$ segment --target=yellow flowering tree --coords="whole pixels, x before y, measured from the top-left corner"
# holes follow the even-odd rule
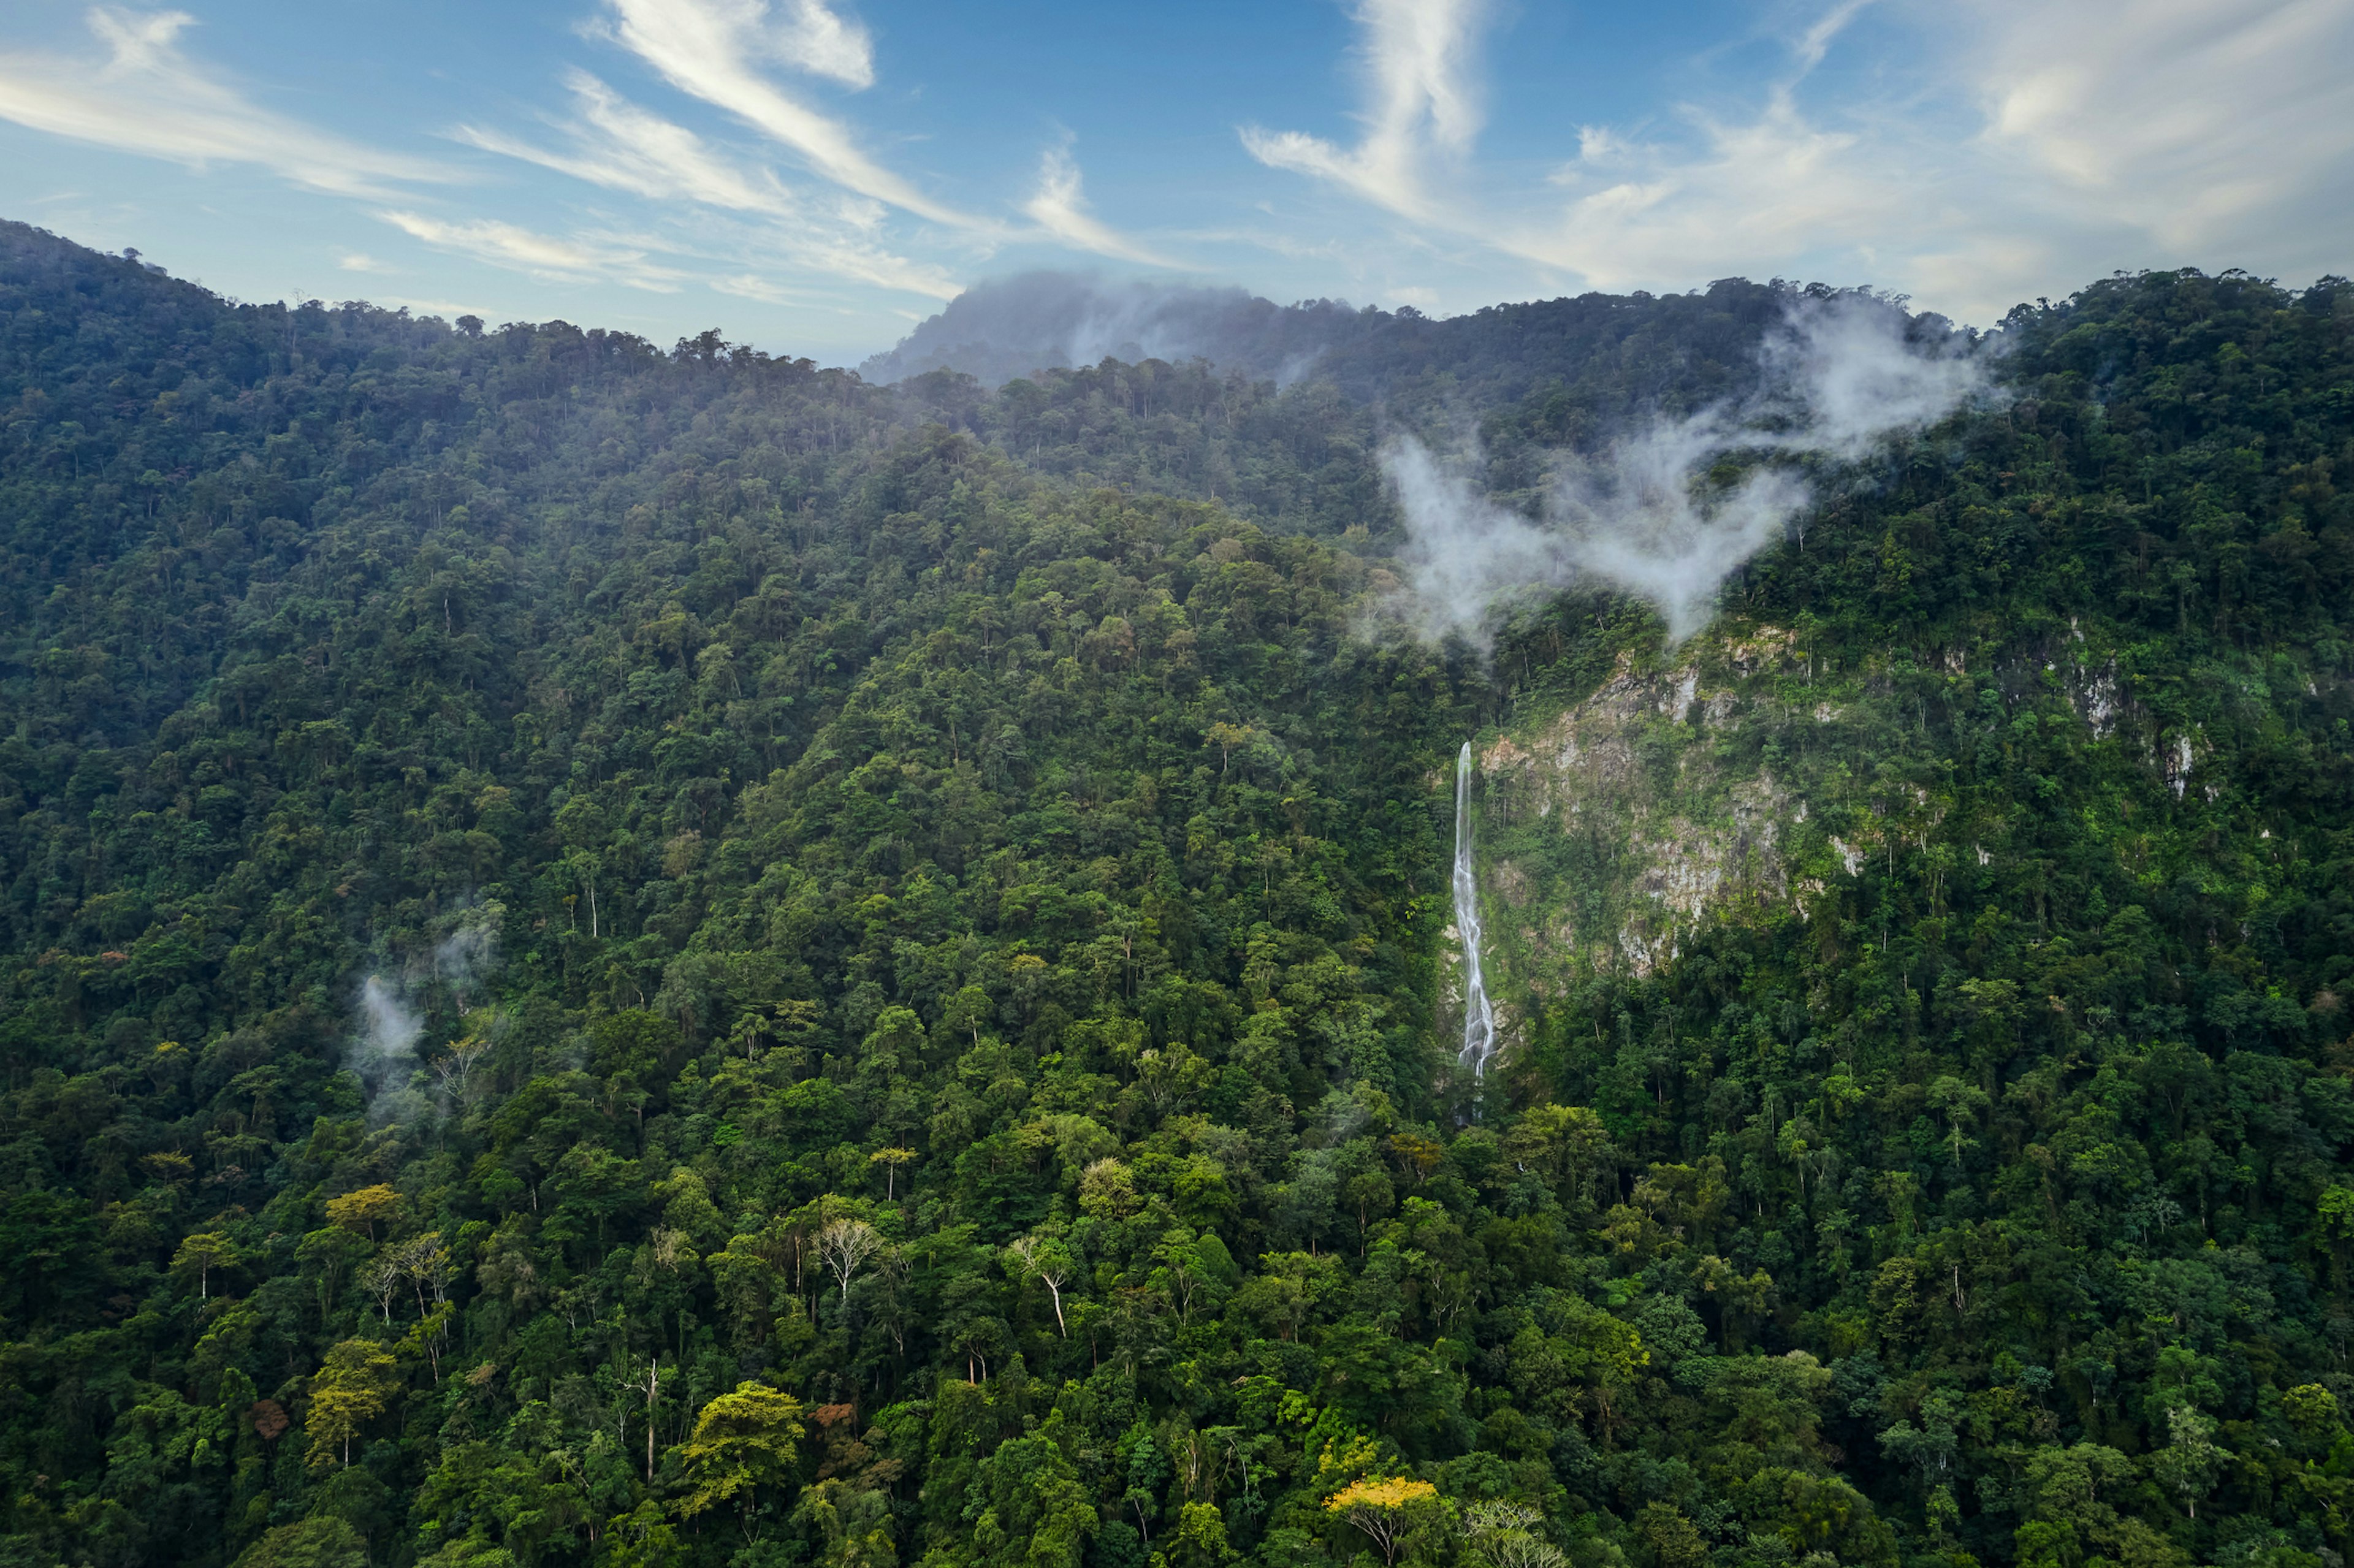
[[[1324,1500],[1326,1512],[1344,1519],[1369,1536],[1383,1554],[1384,1564],[1394,1564],[1405,1536],[1418,1521],[1440,1510],[1437,1489],[1431,1483],[1398,1477],[1360,1478]]]
[[[680,1507],[680,1515],[690,1518],[719,1504],[737,1504],[747,1540],[757,1539],[756,1507],[762,1488],[774,1491],[791,1480],[803,1432],[801,1404],[792,1395],[747,1380],[731,1393],[718,1395],[703,1407],[689,1441],[680,1449],[691,1491]]]
[[[351,1441],[367,1423],[384,1413],[398,1386],[398,1363],[393,1356],[374,1341],[348,1339],[332,1347],[319,1373],[313,1379],[306,1425],[311,1443],[307,1461],[312,1469],[323,1468],[338,1462],[349,1465]]]

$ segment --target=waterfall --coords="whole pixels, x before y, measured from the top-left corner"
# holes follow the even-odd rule
[[[1478,909],[1478,883],[1473,859],[1473,836],[1468,809],[1472,752],[1468,740],[1459,753],[1456,796],[1456,842],[1452,885],[1457,929],[1463,948],[1465,1024],[1458,1062],[1471,1070],[1475,1079],[1481,1078],[1496,1049],[1493,1008],[1485,991],[1480,950],[1481,929]]]

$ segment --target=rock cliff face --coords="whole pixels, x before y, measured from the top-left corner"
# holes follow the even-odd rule
[[[1805,859],[1799,829],[1810,813],[1774,756],[1773,738],[1799,722],[1814,727],[1839,722],[1835,704],[1807,705],[1805,656],[1789,631],[1766,626],[1691,641],[1649,669],[1623,655],[1614,674],[1583,702],[1488,740],[1479,751],[1491,940],[1500,994],[1543,1000],[1580,976],[1617,973],[1645,976],[1678,954],[1680,941],[1702,921],[1768,907],[1786,909],[1817,882],[1792,870]]]
[[[1631,653],[1587,696],[1480,737],[1474,806],[1490,980],[1502,1049],[1522,1041],[1529,1012],[1584,980],[1653,975],[1708,920],[1807,920],[1827,890],[1882,859],[1945,855],[1945,802],[1928,788],[1904,739],[1926,705],[1979,700],[1965,652],[1953,649],[1932,665],[1880,663],[1830,670],[1786,626],[1721,625],[1648,662]],[[2116,682],[2116,655],[2067,632],[2046,662],[2002,672],[2005,687],[2058,683],[2084,724],[2084,745],[2127,747],[2179,792],[2192,740],[2150,725]],[[1969,854],[1985,865],[2007,841],[2004,814],[1982,812],[1967,825]]]
[[[1792,628],[1727,622],[1649,661],[1631,652],[1583,699],[1526,715],[1476,742],[1478,867],[1486,929],[1485,962],[1504,1055],[1526,1040],[1530,1014],[1586,982],[1649,977],[1677,957],[1701,926],[1716,921],[1810,923],[1838,885],[1883,867],[1912,866],[1927,885],[1933,916],[1956,863],[1990,864],[2008,849],[2017,802],[1981,805],[1951,822],[1952,799],[1938,784],[1943,762],[1917,743],[1928,715],[1993,705],[2012,713],[2038,691],[2064,698],[2087,753],[2108,753],[2177,798],[2196,788],[2211,801],[2222,792],[2197,726],[2167,722],[2137,698],[2129,650],[2089,641],[2077,627],[2053,628],[2043,653],[1982,669],[1968,650],[1885,650],[1861,663],[1829,669]]]

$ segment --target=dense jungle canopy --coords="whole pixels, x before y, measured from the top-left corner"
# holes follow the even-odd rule
[[[0,259],[0,1565],[949,1565],[1483,1564],[1490,1568],[2344,1568],[2354,1509],[2354,287],[2179,272],[2117,276],[2001,323],[1996,397],[1833,476],[1804,525],[1728,584],[1715,627],[1679,647],[1641,603],[1580,590],[1513,619],[1490,652],[1369,632],[1402,536],[1373,455],[1385,430],[1477,427],[1496,493],[1529,494],[1552,453],[1737,387],[1788,286],[1557,302],[1444,323],[1368,317],[1342,369],[1281,389],[1204,365],[1104,364],[987,387],[944,371],[889,387],[726,343],[231,301],[14,225]],[[1667,799],[1708,768],[1780,782],[1743,807],[1743,842],[1780,868],[1678,930],[1666,958],[1547,949],[1534,910],[1574,906],[1625,845],[1544,828],[1500,763],[1480,807],[1531,890],[1497,895],[1513,1034],[1484,1085],[1454,1066],[1448,883],[1455,748],[1523,752],[1561,716],[1684,672],[1703,700],[1628,708],[1622,794]]]

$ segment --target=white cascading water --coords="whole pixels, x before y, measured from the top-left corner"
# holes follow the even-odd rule
[[[1456,843],[1452,882],[1456,923],[1464,959],[1464,1030],[1458,1062],[1470,1070],[1475,1079],[1481,1078],[1495,1050],[1495,1025],[1492,1006],[1485,991],[1481,959],[1481,928],[1478,910],[1478,886],[1473,857],[1473,836],[1468,810],[1472,750],[1467,740],[1459,754],[1456,797]]]

